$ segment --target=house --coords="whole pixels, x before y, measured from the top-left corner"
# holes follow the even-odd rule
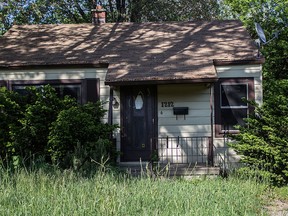
[[[257,50],[246,30],[240,21],[230,20],[228,21],[204,21],[149,23],[107,23],[99,25],[83,24],[33,25],[13,26],[0,40],[0,85],[19,91],[29,85],[40,85],[51,83],[60,93],[72,95],[81,103],[100,100],[108,101],[106,122],[120,125],[120,130],[115,132],[117,148],[121,153],[119,163],[146,161],[157,155],[160,163],[179,163],[184,164],[193,163],[218,164],[224,158],[232,163],[238,160],[237,156],[226,144],[225,133],[238,133],[234,126],[238,124],[243,124],[243,120],[252,109],[243,99],[254,100],[258,103],[262,104],[262,77],[261,72],[264,59],[257,56]]]

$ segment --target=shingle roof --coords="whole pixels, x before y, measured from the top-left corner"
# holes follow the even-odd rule
[[[32,65],[54,65],[97,64],[101,62],[108,62],[109,66],[106,78],[106,83],[138,81],[146,81],[177,80],[214,79],[217,75],[213,64],[213,60],[229,61],[256,60],[257,49],[253,44],[250,37],[240,21],[196,21],[194,22],[144,23],[108,23],[98,26],[90,24],[33,25],[13,26],[0,40],[0,67],[10,67]]]

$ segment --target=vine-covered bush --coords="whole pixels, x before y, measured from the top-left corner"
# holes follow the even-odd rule
[[[235,149],[238,154],[242,155],[242,163],[247,166],[241,170],[247,172],[255,170],[254,174],[261,178],[269,179],[271,183],[278,185],[288,184],[288,105],[288,80],[281,80],[281,81],[270,82],[270,87],[274,92],[267,93],[265,102],[262,107],[256,107],[255,114],[246,120],[247,123],[245,127],[240,127],[240,133],[231,137],[236,141],[229,144]]]
[[[92,103],[83,105],[77,103],[75,99],[69,97],[59,98],[56,93],[55,89],[48,85],[39,88],[31,87],[27,88],[27,94],[21,95],[16,92],[9,91],[5,88],[0,88],[0,151],[1,161],[4,166],[13,163],[14,166],[24,165],[29,166],[30,162],[34,162],[40,158],[43,162],[50,163],[54,162],[67,168],[72,167],[74,158],[81,158],[80,163],[86,162],[88,158],[92,158],[97,161],[102,156],[106,156],[111,152],[112,146],[109,136],[115,127],[101,122],[106,112],[100,102],[93,104]]]

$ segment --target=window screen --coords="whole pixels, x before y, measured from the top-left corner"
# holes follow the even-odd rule
[[[231,85],[227,84],[222,84],[221,87],[221,108],[223,108],[228,107],[226,108],[233,107],[247,107],[247,101],[246,103],[247,97],[247,84],[235,84]]]

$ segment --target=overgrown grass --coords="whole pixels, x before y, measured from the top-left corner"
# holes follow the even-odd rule
[[[275,193],[273,194],[275,198],[288,202],[288,186],[284,187],[278,188],[274,188],[273,192]]]
[[[262,206],[263,203],[261,198],[265,190],[265,185],[259,184],[251,180],[242,180],[235,178],[223,179],[219,178],[211,179],[196,179],[192,180],[174,179],[164,179],[132,178],[123,174],[115,174],[115,172],[99,172],[88,178],[82,177],[72,171],[66,171],[62,172],[58,170],[51,172],[44,172],[40,170],[29,172],[22,170],[12,174],[5,171],[0,171],[0,215],[114,215],[182,215],[195,215],[199,216],[204,215],[230,215],[263,215]]]

